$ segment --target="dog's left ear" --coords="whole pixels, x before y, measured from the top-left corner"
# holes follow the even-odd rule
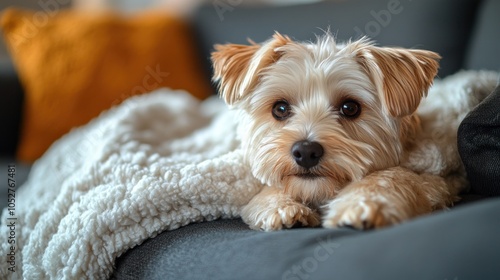
[[[216,51],[212,53],[211,57],[214,69],[214,75],[213,80],[219,83],[219,89],[223,98],[227,104],[231,105],[247,96],[255,87],[258,82],[260,72],[268,66],[278,60],[282,54],[278,48],[292,42],[289,37],[276,33],[271,39],[260,45],[254,43],[251,45],[240,45],[234,44],[218,45],[214,46]]]
[[[396,48],[387,48],[372,46],[368,46],[358,53],[358,60],[368,73],[372,79],[388,111],[394,117],[400,117],[412,114],[417,108],[422,98],[426,96],[429,88],[432,84],[434,78],[437,73],[439,66],[438,62],[441,57],[436,53],[430,51]]]

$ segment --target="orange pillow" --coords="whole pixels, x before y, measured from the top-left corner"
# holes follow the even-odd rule
[[[196,52],[188,26],[181,20],[170,15],[145,13],[128,17],[109,13],[92,14],[74,11],[60,11],[54,14],[43,14],[37,12],[9,9],[3,13],[1,20],[4,36],[25,91],[23,119],[19,147],[17,153],[18,159],[25,161],[32,161],[40,157],[50,145],[73,127],[83,125],[103,111],[133,95],[145,93],[160,87],[169,87],[175,89],[184,89],[199,98],[204,98],[211,94],[210,80],[205,76]]]

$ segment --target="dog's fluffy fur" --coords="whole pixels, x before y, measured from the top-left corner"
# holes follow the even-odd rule
[[[348,226],[363,229],[380,227],[392,224],[451,205],[467,184],[456,148],[456,132],[459,123],[472,106],[476,105],[494,86],[496,77],[487,74],[478,82],[480,90],[462,90],[454,96],[438,95],[425,102],[426,106],[419,106],[431,85],[438,70],[439,55],[432,51],[378,47],[366,39],[340,44],[329,34],[319,37],[316,43],[295,42],[288,37],[277,33],[263,44],[239,45],[217,45],[212,57],[215,73],[214,80],[219,82],[221,95],[225,102],[241,112],[239,132],[246,157],[254,176],[267,185],[242,211],[242,219],[254,229],[275,230],[298,224],[313,226],[321,224],[320,214],[324,213],[322,225],[327,227]],[[303,148],[295,153],[295,144],[302,141],[319,144],[321,148],[311,153],[314,162],[302,163]]]

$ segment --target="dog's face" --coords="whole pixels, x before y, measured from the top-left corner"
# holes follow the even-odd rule
[[[305,203],[318,204],[334,197],[337,192],[348,183],[360,179],[372,171],[398,165],[404,151],[404,147],[418,127],[418,119],[412,114],[429,88],[437,71],[439,55],[428,51],[376,47],[366,40],[339,45],[330,34],[319,39],[317,43],[299,43],[277,33],[272,39],[260,45],[218,45],[212,56],[216,79],[219,83],[221,94],[226,103],[242,110],[243,114],[240,125],[243,148],[254,175],[268,185],[282,188],[296,199]]]

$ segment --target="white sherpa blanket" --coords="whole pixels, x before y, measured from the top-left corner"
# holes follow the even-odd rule
[[[119,106],[106,112],[86,126],[73,131],[55,143],[45,155],[33,166],[29,179],[16,194],[15,212],[3,211],[2,224],[14,224],[14,228],[3,225],[0,230],[0,279],[79,279],[83,278],[104,279],[112,273],[114,261],[122,253],[165,230],[172,230],[193,222],[238,216],[240,208],[262,188],[243,163],[242,155],[237,138],[233,112],[227,112],[225,104],[215,98],[200,103],[185,92],[161,90],[149,94],[129,99]]]

